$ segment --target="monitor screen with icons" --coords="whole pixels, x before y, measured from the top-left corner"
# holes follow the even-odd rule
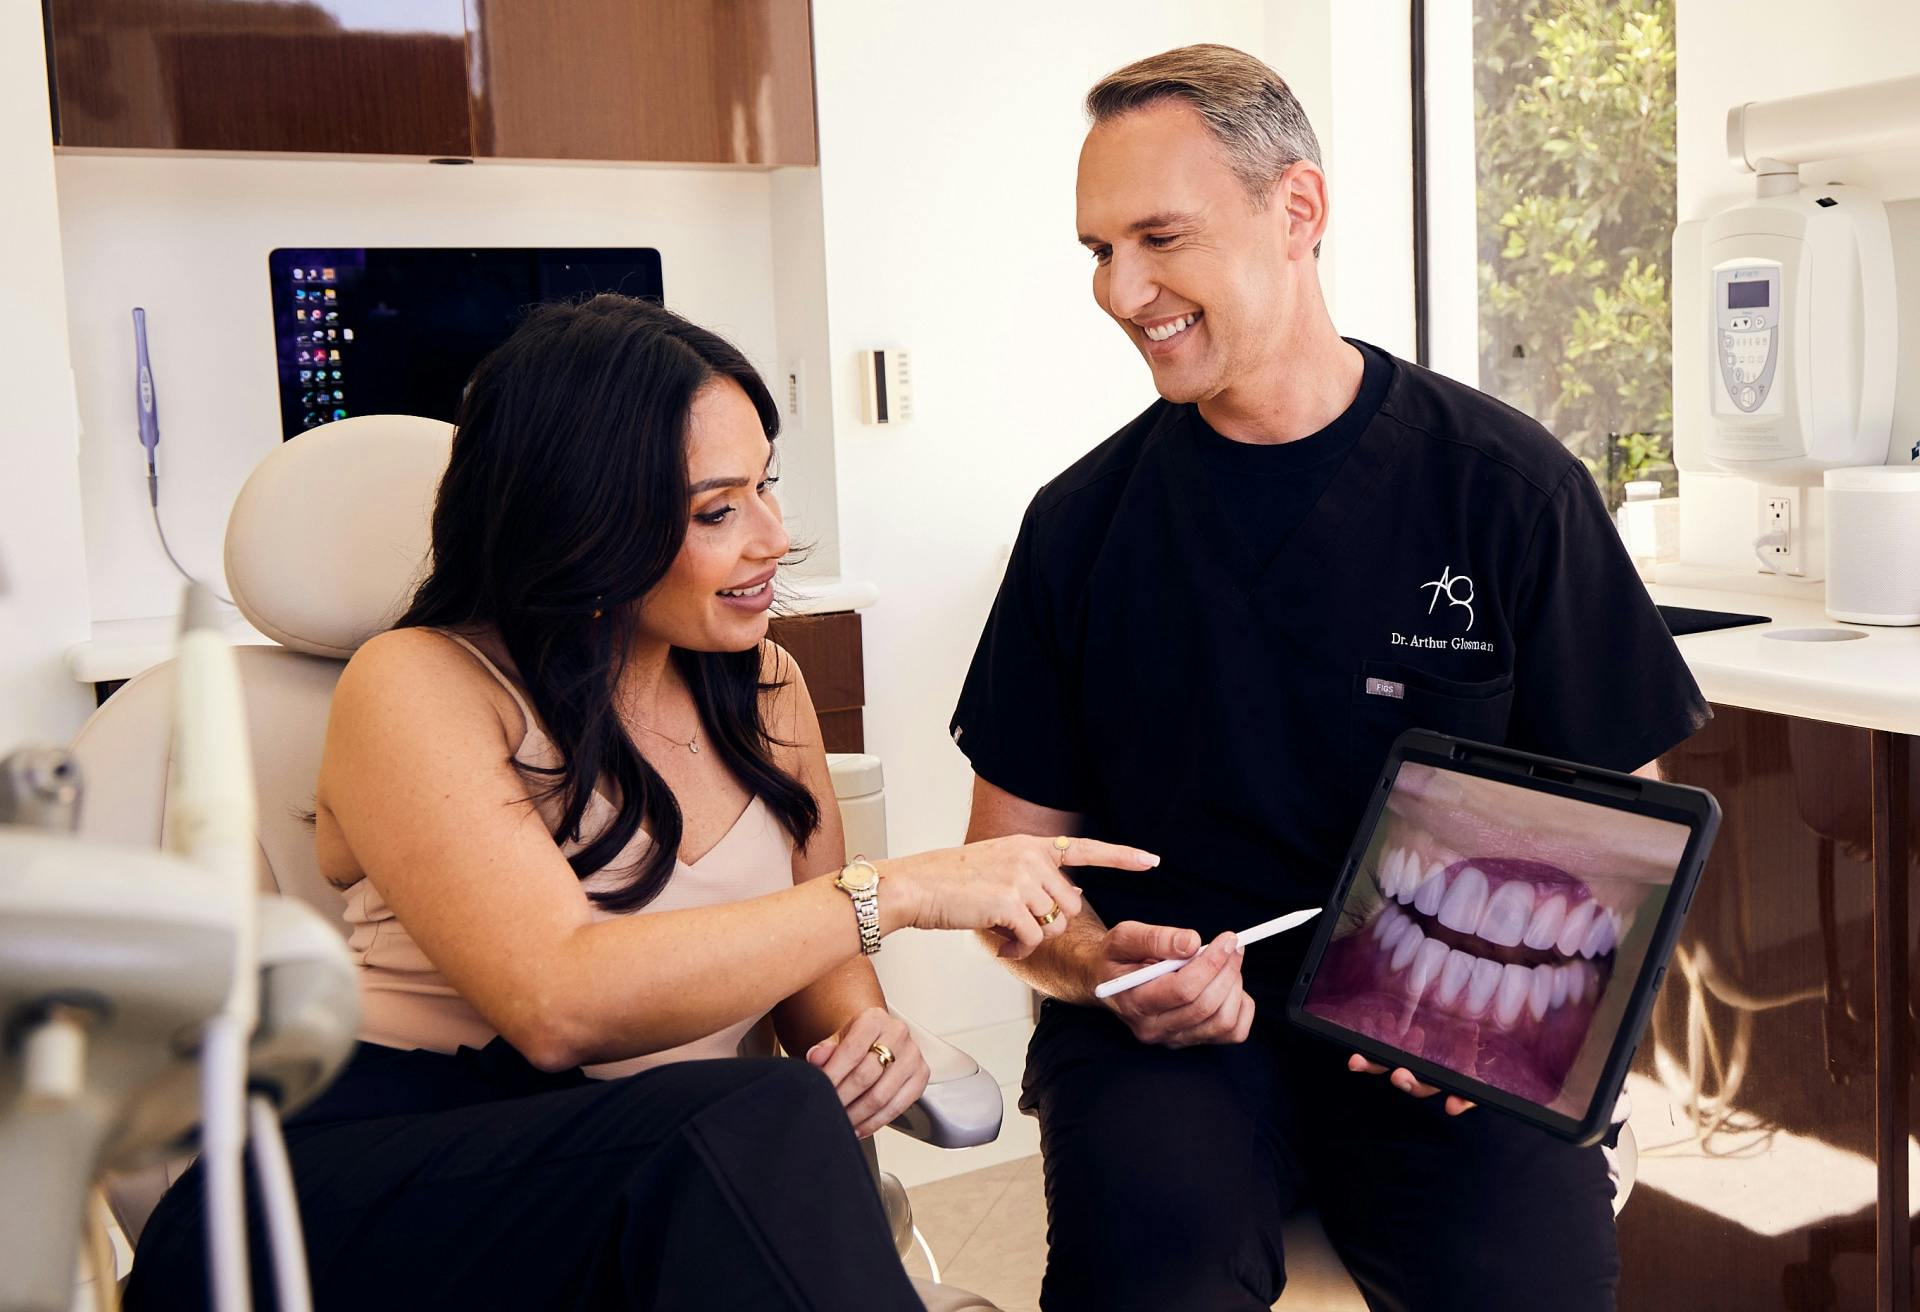
[[[661,257],[655,248],[332,248],[276,248],[269,261],[283,439],[354,414],[401,413],[451,421],[474,366],[539,304],[612,292],[662,301]]]

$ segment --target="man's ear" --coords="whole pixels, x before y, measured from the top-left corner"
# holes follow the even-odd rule
[[[1318,258],[1328,219],[1328,194],[1325,173],[1316,165],[1304,158],[1289,166],[1276,181],[1269,198],[1269,206],[1284,211],[1288,220],[1287,254],[1290,259]]]

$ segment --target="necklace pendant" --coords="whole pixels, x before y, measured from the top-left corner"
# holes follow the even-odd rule
[[[696,741],[690,741],[687,745],[690,752],[694,754],[698,754],[700,750]]]

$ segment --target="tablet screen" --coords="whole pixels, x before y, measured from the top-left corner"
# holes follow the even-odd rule
[[[1306,992],[1302,1011],[1560,1114],[1580,1119],[1589,1109],[1687,847],[1690,829],[1681,823],[1450,769],[1402,762],[1342,906],[1340,920]]]

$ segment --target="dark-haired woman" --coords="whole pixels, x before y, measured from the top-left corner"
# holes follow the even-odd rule
[[[480,366],[463,401],[433,520],[433,569],[396,627],[363,646],[338,682],[317,792],[320,867],[343,891],[363,980],[363,1042],[341,1080],[287,1129],[319,1308],[916,1308],[856,1142],[900,1114],[926,1085],[927,1065],[885,1003],[864,952],[896,928],[998,929],[1015,956],[1059,932],[1081,904],[1065,864],[1147,868],[1150,856],[1085,840],[1020,837],[879,862],[877,890],[843,861],[843,840],[814,712],[798,669],[765,639],[776,566],[790,548],[772,490],[776,407],[744,357],[717,337],[650,303],[608,296],[538,312]],[[205,1307],[197,1170],[169,1193],[141,1238],[129,1305]],[[735,1056],[763,1021],[804,1061]],[[267,1292],[256,1241],[255,1289]]]

